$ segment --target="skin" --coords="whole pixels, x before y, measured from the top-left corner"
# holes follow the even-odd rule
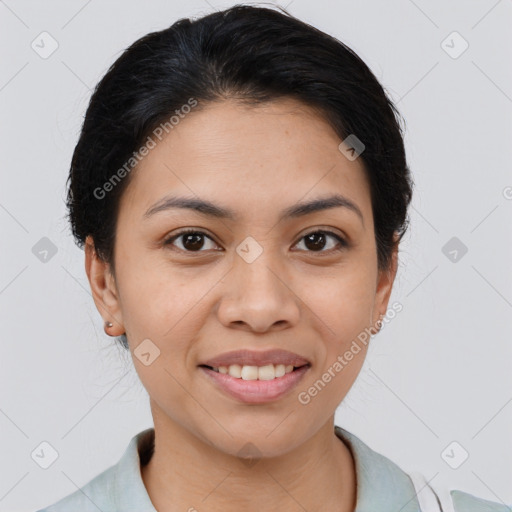
[[[121,200],[115,247],[115,278],[108,264],[97,257],[92,238],[87,238],[86,269],[96,306],[106,321],[114,323],[107,333],[114,337],[126,332],[137,373],[149,395],[155,430],[155,452],[149,464],[140,470],[153,505],[161,512],[180,510],[237,511],[281,510],[286,511],[355,510],[356,478],[353,458],[347,446],[334,433],[334,413],[359,374],[367,351],[365,347],[305,406],[298,401],[298,395],[318,380],[364,329],[375,325],[387,307],[396,271],[397,247],[390,268],[379,272],[369,186],[360,157],[350,162],[338,149],[341,139],[317,113],[293,99],[279,100],[259,107],[247,107],[230,100],[207,105],[206,109],[189,113],[139,164]],[[309,359],[311,366],[297,387],[279,400],[263,404],[246,404],[224,394],[205,377],[198,365],[207,359],[241,347],[258,351],[281,347]],[[168,194],[202,198],[237,211],[238,221],[216,219],[188,210],[172,209],[144,219],[145,211]],[[336,207],[278,223],[278,214],[286,207],[336,192],[343,195],[360,207],[362,219],[349,208]],[[263,253],[250,264],[238,255],[235,248],[249,235],[263,247]],[[335,251],[339,242],[330,236],[317,249],[304,236],[320,229],[332,231],[349,241],[350,247]],[[145,338],[158,347],[161,355],[146,367],[133,352]],[[162,243],[181,228],[195,228],[207,234],[195,245],[181,236],[170,245]],[[261,458],[252,466],[236,455],[248,441],[256,447]]]

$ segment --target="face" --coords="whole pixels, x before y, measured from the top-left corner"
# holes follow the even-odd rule
[[[353,342],[386,311],[396,268],[378,273],[370,190],[361,159],[349,160],[338,148],[341,140],[325,121],[311,110],[291,99],[249,108],[230,101],[210,105],[183,118],[139,164],[121,200],[115,247],[116,280],[112,279],[108,266],[96,258],[90,246],[86,253],[86,267],[99,313],[114,324],[109,335],[126,333],[138,375],[150,396],[155,423],[175,428],[226,453],[235,454],[249,441],[265,456],[280,455],[308,441],[328,422],[352,385],[364,361],[367,345],[360,342],[358,352]],[[208,202],[219,209],[170,206],[161,201],[179,197]],[[296,209],[297,205],[338,195],[343,200],[328,207]],[[242,369],[244,379],[237,378],[236,362],[267,369]],[[209,369],[202,365],[227,367],[228,374]],[[281,363],[297,368],[282,376]],[[230,212],[231,216],[220,215],[220,208]],[[288,352],[269,354],[273,349]]]

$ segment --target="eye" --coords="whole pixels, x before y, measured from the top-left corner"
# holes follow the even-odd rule
[[[305,246],[309,252],[336,252],[348,247],[348,243],[340,236],[333,232],[321,230],[317,230],[306,234],[301,238],[300,242],[304,241]],[[176,240],[183,239],[181,246],[177,248],[185,252],[205,252],[200,250],[205,247],[204,240],[206,238],[216,245],[212,238],[204,232],[192,229],[187,229],[175,234],[166,240],[163,245],[173,245]],[[334,242],[334,249],[331,242],[331,247],[327,250],[323,250],[327,244],[326,242],[329,238],[337,243],[337,248]]]
[[[299,245],[304,241],[304,244],[310,252],[336,252],[344,249],[348,247],[348,244],[345,239],[335,233],[329,231],[317,230],[306,234],[301,239]],[[330,245],[325,242],[330,238],[338,242],[338,247],[336,247],[336,243],[334,243],[334,249],[332,242],[330,249],[328,246],[328,250],[322,250],[326,245]]]
[[[200,250],[204,245],[204,238],[206,238],[213,242],[212,238],[205,233],[204,232],[192,229],[188,229],[180,232],[165,240],[164,245],[172,245],[174,241],[178,239],[183,238],[182,247],[177,247],[181,250],[187,252],[205,252]]]

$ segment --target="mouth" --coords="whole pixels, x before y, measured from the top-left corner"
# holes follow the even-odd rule
[[[233,378],[249,381],[257,380],[262,381],[269,381],[281,378],[288,374],[304,368],[310,367],[309,363],[297,366],[281,364],[269,364],[261,366],[251,365],[232,364],[228,366],[220,366],[216,367],[205,365],[198,365],[201,367],[220,374],[227,375]]]
[[[277,401],[284,398],[292,392],[312,366],[308,363],[300,366],[286,365],[267,365],[263,366],[235,365],[215,367],[200,364],[198,368],[213,386],[225,396],[244,404],[261,405]]]

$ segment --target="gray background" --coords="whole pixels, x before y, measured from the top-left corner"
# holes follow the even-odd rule
[[[359,379],[336,414],[337,422],[408,471],[421,471],[434,488],[457,488],[491,500],[512,504],[512,392],[510,335],[512,324],[512,175],[511,171],[512,99],[512,1],[326,1],[286,0],[290,13],[346,42],[369,65],[405,117],[408,160],[416,183],[410,230],[401,248],[401,265],[390,304],[398,300],[404,308],[375,338]],[[147,32],[163,29],[181,17],[202,15],[235,3],[192,1],[185,6],[177,1],[26,1],[0,0],[1,63],[0,88],[2,159],[1,163],[0,214],[2,249],[0,255],[0,307],[2,340],[0,418],[1,438],[0,511],[32,511],[71,493],[119,459],[132,435],[152,425],[147,397],[129,360],[103,332],[102,320],[94,305],[84,269],[84,254],[75,246],[65,219],[64,196],[69,163],[91,90],[123,49]],[[30,455],[45,440],[59,452],[57,461],[43,470]],[[46,30],[58,43],[57,51],[43,59],[30,45]],[[452,465],[465,449],[470,457],[456,470],[440,454],[455,440],[463,447],[448,451]],[[46,236],[57,251],[41,260]],[[456,236],[457,260],[443,246]],[[470,45],[461,55],[463,40],[449,34],[455,31]]]

